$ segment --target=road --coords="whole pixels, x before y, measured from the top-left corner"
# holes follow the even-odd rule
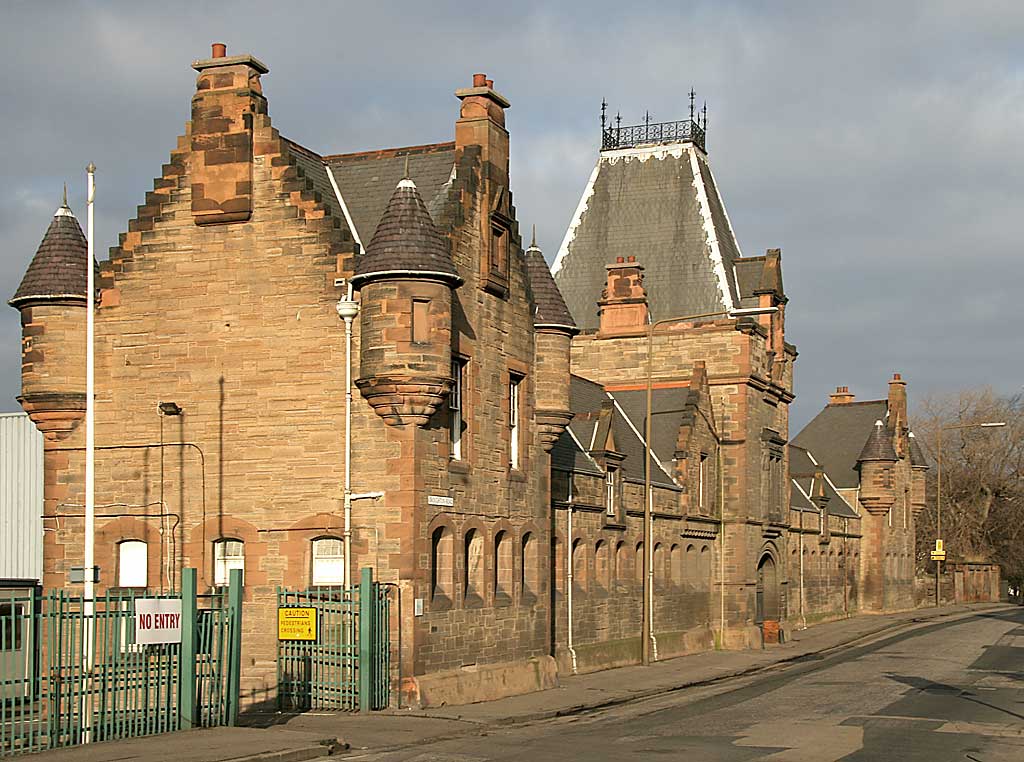
[[[791,762],[951,760],[977,762],[1024,761],[1024,609],[972,616],[958,621],[926,625],[863,645],[702,689],[692,689],[581,716],[495,729],[480,734],[383,753],[357,752],[347,758],[388,762],[487,762],[503,760],[585,760],[589,762],[668,759]]]

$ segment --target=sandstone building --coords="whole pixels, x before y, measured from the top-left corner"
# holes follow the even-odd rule
[[[551,686],[558,671],[585,671],[640,659],[643,558],[653,561],[652,650],[656,659],[715,647],[757,647],[805,621],[908,606],[907,552],[924,483],[906,425],[906,395],[897,378],[885,406],[848,425],[840,410],[789,443],[795,347],[786,340],[781,254],[742,257],[708,163],[701,121],[604,129],[601,154],[551,270],[535,240],[525,250],[510,189],[507,101],[482,74],[457,92],[453,141],[347,154],[321,154],[283,137],[270,119],[260,60],[214,46],[213,57],[192,63],[198,75],[187,128],[108,259],[99,263],[96,327],[97,559],[103,588],[176,590],[182,567],[195,566],[206,590],[225,584],[230,568],[244,572],[243,690],[249,703],[275,699],[278,648],[273,623],[279,590],[332,589],[366,566],[394,589],[392,682],[409,704],[469,701]],[[22,406],[45,436],[44,587],[63,587],[83,561],[86,245],[76,218],[66,204],[59,208],[11,303],[22,315]],[[345,331],[335,304],[350,294],[359,300],[350,369],[356,390],[346,389]],[[652,473],[653,542],[646,548],[642,528],[645,465]],[[652,378],[650,459],[645,442],[647,367]],[[343,522],[346,468],[352,474],[350,533]],[[353,452],[347,464],[343,434],[350,393]]]

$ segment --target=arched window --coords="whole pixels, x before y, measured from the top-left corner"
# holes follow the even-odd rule
[[[476,602],[482,602],[484,595],[484,566],[483,537],[477,529],[471,529],[466,532],[464,543],[464,596],[466,600],[472,599]]]
[[[634,577],[636,584],[643,585],[644,581],[643,577],[644,573],[644,543],[641,541],[636,544],[634,558]]]
[[[700,553],[699,565],[700,581],[700,588],[703,590],[708,590],[711,588],[712,566],[710,549],[708,545],[702,545]]]
[[[595,546],[595,565],[596,579],[599,585],[607,589],[610,587],[611,579],[611,568],[610,549],[608,543],[603,540],[599,540]]]
[[[574,586],[585,590],[587,587],[587,570],[586,547],[582,540],[578,539],[573,542],[572,549],[572,566],[573,582]]]
[[[244,579],[244,542],[236,539],[221,539],[214,542],[214,585],[219,586],[225,586],[229,584],[231,570],[236,569],[242,570]]]
[[[507,531],[499,531],[495,536],[494,555],[493,582],[496,598],[501,597],[507,600],[511,599],[512,593],[513,567],[513,554],[512,541]]]
[[[700,575],[697,550],[693,544],[688,544],[685,554],[684,565],[684,580],[687,586],[692,589],[699,589],[700,585]]]
[[[653,567],[654,575],[654,582],[659,585],[665,583],[665,557],[664,546],[660,543],[654,545]]]
[[[627,547],[624,542],[620,541],[616,544],[615,559],[615,581],[622,583],[627,582],[628,568],[628,558]]]
[[[541,577],[540,561],[537,550],[538,543],[531,532],[527,532],[522,535],[520,563],[520,589],[522,597],[532,597],[538,595],[541,591],[540,581]]]
[[[126,540],[119,543],[118,548],[118,586],[124,588],[144,588],[148,586],[148,562],[147,543],[137,540]]]
[[[327,537],[313,540],[312,545],[312,585],[319,586],[340,585],[344,583],[344,569],[345,563],[343,542],[340,538]]]
[[[447,527],[442,526],[436,528],[432,534],[431,557],[431,588],[432,600],[450,602],[452,598],[453,576],[453,538],[451,530]]]
[[[678,544],[672,544],[670,551],[671,577],[672,584],[676,586],[681,586],[683,579],[683,556],[681,548]]]
[[[556,595],[564,593],[566,580],[565,551],[562,540],[555,536],[552,540],[552,554],[554,586]]]

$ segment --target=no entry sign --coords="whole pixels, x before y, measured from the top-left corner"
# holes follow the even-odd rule
[[[135,604],[135,625],[136,643],[143,644],[176,643],[181,642],[181,599],[136,599]]]

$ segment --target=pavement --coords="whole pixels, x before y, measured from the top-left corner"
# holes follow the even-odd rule
[[[763,671],[858,645],[900,630],[969,617],[980,612],[1019,608],[1008,604],[972,604],[923,609],[887,615],[864,615],[789,632],[787,643],[762,650],[705,652],[660,662],[648,667],[633,666],[583,675],[561,677],[559,688],[482,703],[426,709],[398,709],[367,714],[309,712],[301,714],[251,714],[244,717],[245,727],[211,728],[44,752],[32,758],[44,762],[86,762],[173,759],[177,762],[209,761],[236,762],[299,762],[338,753],[348,746],[353,752],[369,750],[381,752],[482,733],[488,728],[519,725],[545,719],[586,713]]]

